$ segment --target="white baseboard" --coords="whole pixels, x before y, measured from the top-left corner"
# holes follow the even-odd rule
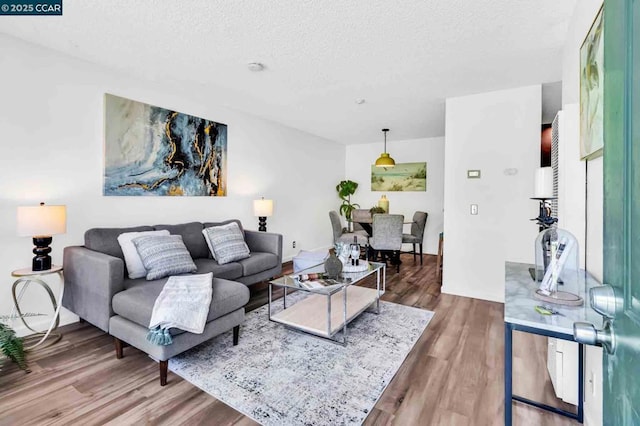
[[[26,318],[26,321],[29,325],[32,328],[39,331],[46,331],[50,325],[51,321],[51,316],[35,317]],[[8,323],[15,330],[17,337],[23,337],[32,334],[32,331],[25,327],[20,319],[15,319]],[[62,307],[60,314],[60,321],[59,326],[61,326],[77,322],[79,321],[79,317]]]
[[[495,302],[504,303],[504,295],[500,296],[480,291],[466,292],[460,292],[450,289],[444,284],[441,289],[441,293],[446,294],[471,298],[485,300]]]

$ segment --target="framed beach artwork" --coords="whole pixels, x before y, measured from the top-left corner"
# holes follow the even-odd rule
[[[427,177],[427,162],[418,162],[416,163],[397,163],[394,167],[388,168],[371,166],[371,191],[377,191],[391,192],[398,191],[426,191]]]
[[[103,192],[105,196],[227,196],[227,126],[224,124],[105,93],[105,152]]]
[[[604,53],[603,9],[601,8],[592,25],[580,49],[580,156],[582,160],[594,158],[602,155],[604,145],[603,126]]]

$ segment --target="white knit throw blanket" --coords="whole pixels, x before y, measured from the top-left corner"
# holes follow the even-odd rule
[[[168,329],[173,327],[192,333],[201,334],[204,330],[212,298],[212,273],[184,276],[171,276],[167,281],[161,292],[155,301],[149,326],[149,332],[146,337],[150,342],[161,345],[168,345],[173,342]]]

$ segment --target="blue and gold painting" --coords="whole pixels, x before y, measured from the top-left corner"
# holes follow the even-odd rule
[[[227,125],[163,108],[108,94],[105,94],[105,151],[104,196],[226,196],[227,146]]]

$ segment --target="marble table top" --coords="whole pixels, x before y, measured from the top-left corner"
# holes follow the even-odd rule
[[[558,333],[573,335],[573,323],[579,321],[592,323],[600,327],[603,318],[589,306],[588,293],[589,288],[602,285],[594,278],[586,272],[586,285],[580,285],[579,296],[583,298],[585,302],[582,306],[576,307],[547,303],[534,297],[534,292],[540,285],[531,278],[528,269],[535,265],[511,262],[505,262],[505,288],[504,321],[508,323],[517,324]],[[543,305],[550,306],[563,315],[542,315],[535,310],[536,305]]]

